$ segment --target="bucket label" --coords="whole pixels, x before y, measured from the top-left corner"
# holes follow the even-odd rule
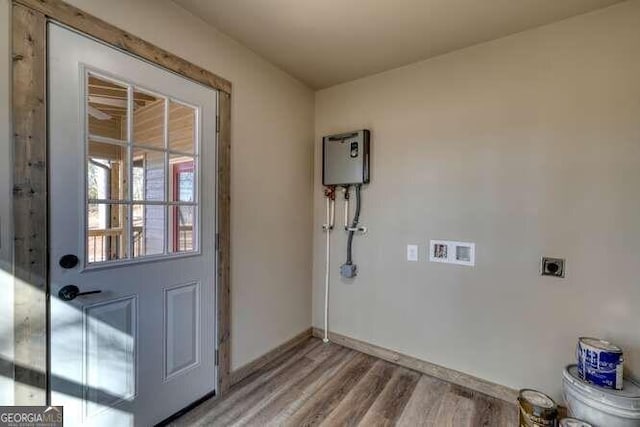
[[[613,351],[601,349],[579,341],[577,348],[578,370],[580,378],[588,382],[602,387],[614,389],[621,389],[623,384],[623,354],[619,351]]]

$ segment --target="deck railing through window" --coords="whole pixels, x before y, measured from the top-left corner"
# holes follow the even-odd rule
[[[183,225],[178,228],[177,248],[174,250],[178,252],[190,251],[194,250],[193,233],[193,225]]]
[[[120,259],[124,248],[124,230],[121,228],[111,228],[107,229],[88,229],[87,254],[89,263],[101,262],[111,260]],[[133,227],[132,231],[133,233],[134,254],[139,256],[144,248],[143,243],[143,227]]]
[[[124,230],[121,228],[112,228],[108,229],[92,229],[88,231],[87,254],[89,263],[101,262],[111,260],[119,259],[123,250],[124,238]],[[179,227],[176,242],[175,252],[182,252],[194,250],[193,231],[193,225],[184,225]],[[145,253],[144,231],[142,226],[135,226],[132,228],[133,240],[133,256],[138,257]]]
[[[89,263],[105,261],[119,258],[121,243],[123,232],[123,228],[112,228],[108,229],[92,229],[88,230],[87,254]]]

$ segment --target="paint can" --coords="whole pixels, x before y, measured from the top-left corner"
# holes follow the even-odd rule
[[[623,352],[621,348],[607,341],[598,338],[580,337],[578,343],[576,353],[577,358],[578,372],[581,379],[589,383],[602,387],[612,389],[621,390],[623,386],[623,363],[624,361]]]
[[[593,427],[592,425],[584,421],[574,418],[564,418],[559,421],[558,427]]]
[[[520,412],[520,427],[555,427],[557,422],[558,412],[556,403],[547,395],[538,391],[529,389],[522,389],[519,393],[518,400]]]

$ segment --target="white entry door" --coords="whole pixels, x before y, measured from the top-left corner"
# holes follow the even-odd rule
[[[50,162],[51,404],[64,406],[65,425],[146,426],[159,422],[215,389],[216,311],[215,290],[216,256],[214,242],[216,230],[216,120],[217,92],[55,24],[48,25],[48,90]]]

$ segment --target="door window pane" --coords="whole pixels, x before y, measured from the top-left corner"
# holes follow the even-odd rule
[[[87,165],[86,171],[87,175],[87,196],[89,200],[94,200],[98,199],[103,200],[107,199],[112,200],[126,200],[127,180],[126,176],[127,170],[127,150],[125,146],[98,142],[94,141],[89,141]]]
[[[178,202],[195,202],[195,179],[194,166],[195,162],[193,158],[171,155],[170,162],[172,172],[173,180],[171,188],[171,200]]]
[[[87,211],[87,259],[88,263],[94,263],[127,258],[128,246],[126,242],[126,238],[125,227],[127,215],[127,206],[123,204],[115,204],[89,203]]]
[[[187,153],[195,153],[196,127],[196,110],[192,107],[172,101],[169,102],[169,150]]]
[[[173,231],[172,235],[173,239],[173,252],[184,252],[193,251],[195,248],[194,236],[195,212],[195,206],[173,206]]]
[[[86,107],[87,111],[88,131],[90,135],[124,141],[127,137],[127,87],[104,78],[89,74],[87,78],[87,102]]]
[[[165,200],[165,154],[163,151],[149,150],[138,147],[133,147],[133,169],[132,173],[133,179],[133,200],[160,201]]]
[[[133,204],[132,236],[134,257],[142,257],[152,255],[164,254],[165,205],[151,205]]]
[[[96,158],[90,158],[88,164],[88,174],[87,178],[88,190],[88,195],[89,199],[109,199],[110,194],[111,172],[109,161],[107,160]]]
[[[133,143],[161,149],[165,149],[165,99],[157,96],[146,93],[138,89],[134,90],[133,121]]]

